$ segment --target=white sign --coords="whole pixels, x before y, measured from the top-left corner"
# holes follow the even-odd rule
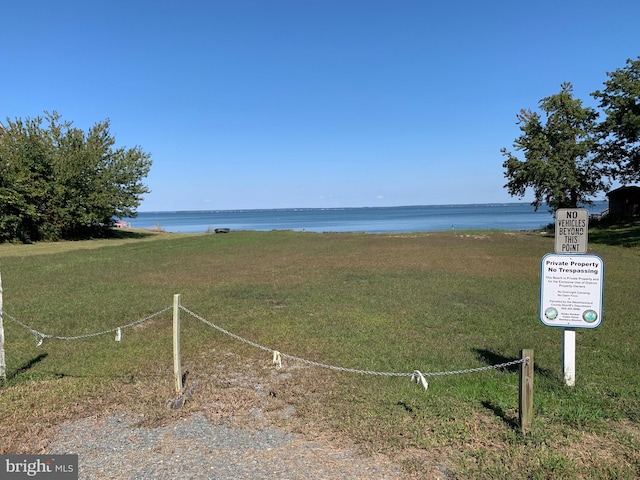
[[[585,209],[558,209],[555,216],[556,220],[555,227],[555,253],[564,254],[581,254],[587,252],[588,234],[588,211]]]
[[[604,262],[598,255],[568,255],[546,254],[541,261],[541,286],[540,319],[544,325],[571,328],[596,328],[602,322],[603,290]]]

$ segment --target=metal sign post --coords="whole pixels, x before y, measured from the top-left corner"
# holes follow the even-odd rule
[[[576,370],[575,356],[576,352],[576,330],[574,329],[562,328],[562,337],[563,349],[562,353],[563,369],[563,378],[567,386],[575,386]]]
[[[556,213],[555,254],[547,254],[541,259],[540,320],[544,325],[562,328],[562,348],[563,374],[566,385],[574,387],[576,375],[575,361],[577,328],[597,328],[602,320],[604,263],[598,255],[586,255],[588,230],[588,212],[584,209],[558,209]]]

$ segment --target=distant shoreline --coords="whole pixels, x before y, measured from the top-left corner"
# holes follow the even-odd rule
[[[224,213],[247,212],[284,211],[332,211],[355,210],[369,209],[373,210],[378,209],[394,209],[405,208],[409,209],[426,208],[471,207],[507,206],[516,205],[521,206],[525,205],[529,207],[533,208],[530,202],[490,202],[486,203],[434,204],[399,205],[395,206],[332,207],[285,207],[263,208],[216,209],[162,210],[141,210],[136,213],[143,214],[161,214],[172,213],[176,214],[185,213]],[[606,199],[601,200],[594,200],[594,204],[607,203]],[[539,207],[538,211],[547,211],[547,206]],[[581,208],[593,208],[587,206]]]

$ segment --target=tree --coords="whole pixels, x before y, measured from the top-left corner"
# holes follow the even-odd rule
[[[86,133],[74,127],[71,122],[62,122],[58,113],[46,113],[47,128],[43,128],[43,118],[9,121],[6,128],[0,129],[0,240],[53,240],[73,238],[102,233],[113,225],[114,217],[134,217],[142,197],[148,190],[142,181],[148,173],[151,165],[150,155],[137,147],[128,149],[124,147],[115,148],[115,139],[109,132],[109,120],[97,123]]]
[[[38,121],[31,120],[23,121],[9,122],[9,128],[0,128],[0,241],[13,240],[29,241],[34,238],[38,237],[39,210],[41,199],[45,194],[46,186],[50,176],[47,159],[47,146]]]
[[[595,91],[591,95],[595,98],[600,100],[599,106],[606,115],[605,120],[599,124],[598,128],[600,161],[607,166],[609,174],[625,183],[640,181],[640,56],[635,61],[628,59],[625,67],[608,73],[609,80],[604,83],[606,89]]]
[[[562,83],[560,93],[541,99],[539,105],[544,118],[539,113],[524,109],[516,116],[522,133],[514,142],[513,147],[524,154],[524,161],[503,148],[500,152],[507,158],[503,164],[508,182],[504,187],[508,189],[509,195],[523,197],[529,188],[533,189],[534,197],[533,205],[537,211],[541,204],[546,203],[552,212],[559,208],[575,208],[582,205],[592,203],[591,198],[597,193],[606,189],[607,185],[604,181],[592,152],[596,141],[594,134],[598,114],[594,109],[582,106],[582,101],[573,98],[573,86],[569,83]]]

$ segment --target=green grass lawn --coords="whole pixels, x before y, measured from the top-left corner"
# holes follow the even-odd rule
[[[637,226],[623,236],[605,229],[591,232],[589,251],[605,260],[604,316],[600,328],[577,332],[576,387],[564,387],[561,377],[561,330],[542,325],[538,318],[541,257],[553,251],[553,237],[539,233],[482,231],[409,234],[321,234],[297,232],[232,232],[226,235],[122,234],[120,239],[28,245],[0,245],[0,258],[5,312],[43,334],[79,336],[112,329],[170,307],[174,294],[179,293],[183,305],[207,320],[249,340],[287,354],[326,364],[377,372],[437,372],[479,367],[517,360],[523,347],[535,350],[534,428],[524,437],[517,427],[518,381],[517,368],[429,378],[428,391],[403,377],[352,374],[285,362],[273,400],[295,407],[295,428],[311,433],[323,429],[341,433],[369,452],[383,452],[403,462],[407,474],[425,472],[436,465],[457,478],[640,478],[640,352],[638,348],[640,257]],[[202,383],[183,411],[168,411],[165,401],[172,397],[171,315],[171,311],[123,331],[123,342],[114,342],[114,333],[70,341],[48,338],[37,348],[34,334],[5,316],[7,383],[0,392],[0,452],[35,453],[34,440],[63,420],[96,412],[133,408],[154,420],[186,414],[207,404],[207,398],[230,386],[222,379],[233,356],[241,369],[253,364],[257,375],[274,375],[267,353],[229,337],[182,312],[182,366]]]

